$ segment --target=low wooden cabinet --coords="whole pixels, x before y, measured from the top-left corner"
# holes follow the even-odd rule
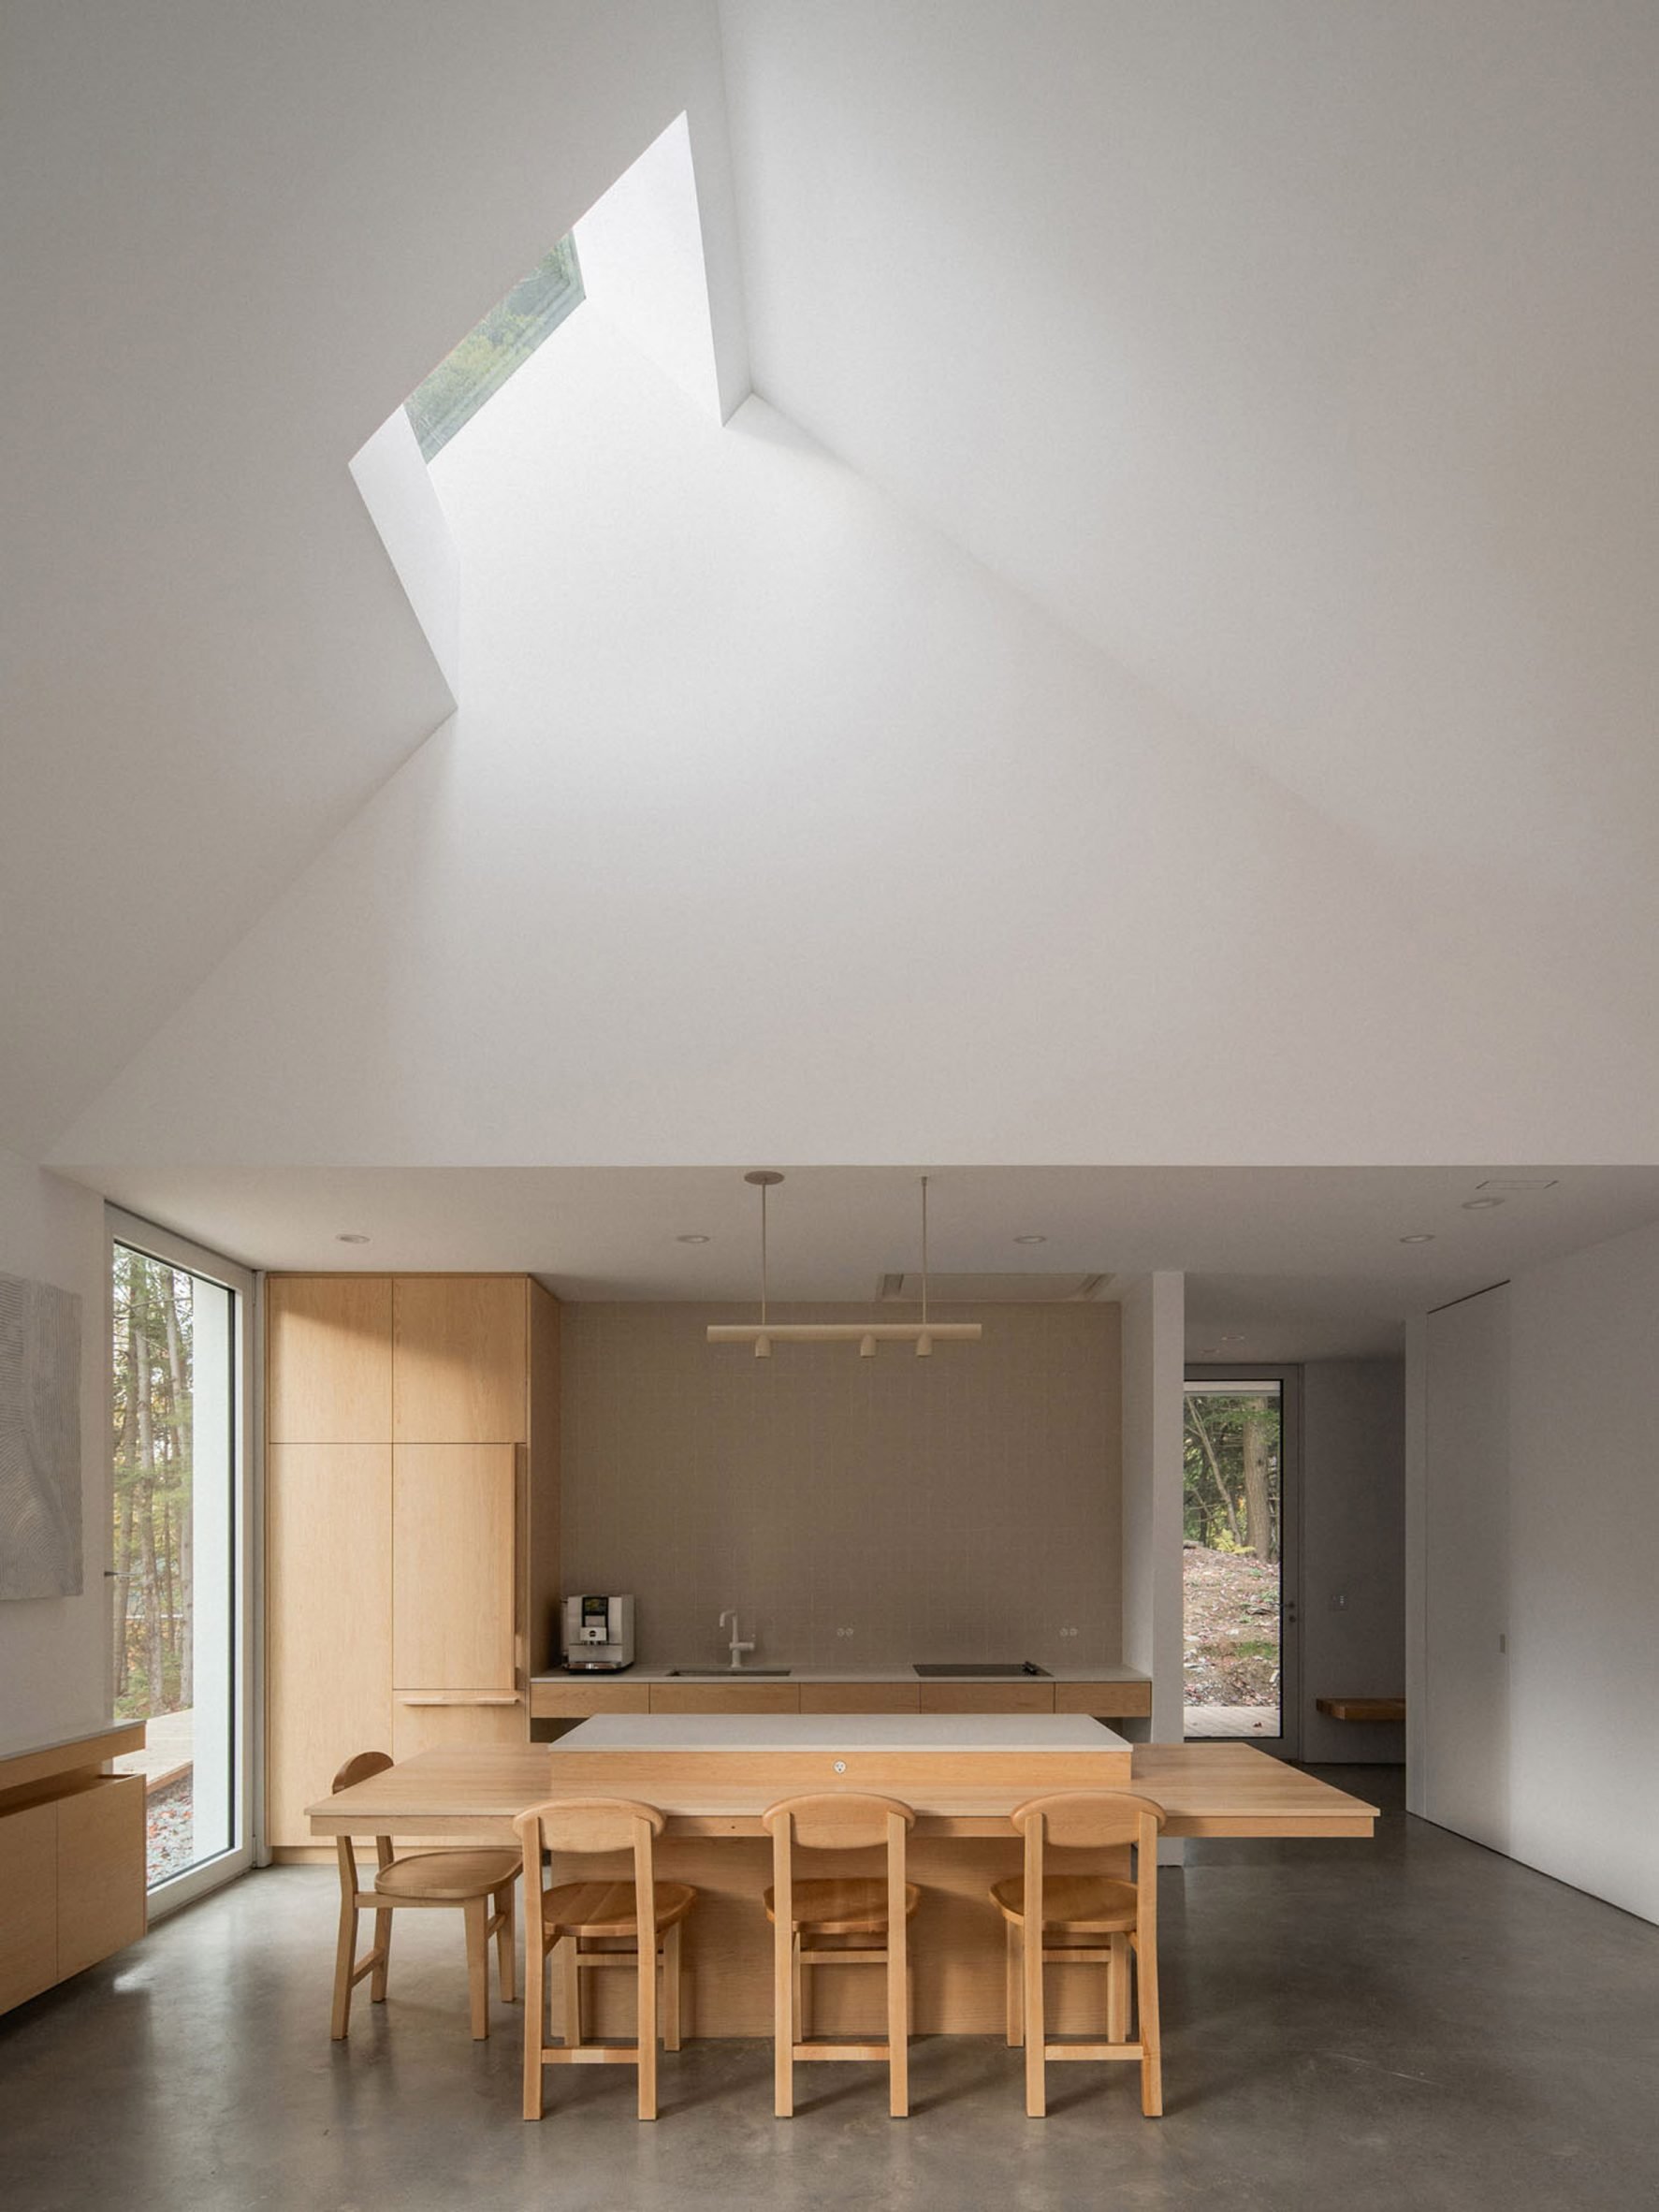
[[[142,1774],[114,1775],[97,1770],[109,1755],[142,1745],[143,1724],[124,1724],[102,1734],[0,1762],[0,2013],[9,2009],[141,1938],[146,1928],[145,1783]]]
[[[1151,1683],[1144,1679],[1060,1682],[1040,1677],[1011,1681],[955,1681],[854,1679],[843,1681],[738,1677],[735,1679],[541,1678],[531,1684],[530,1709],[534,1720],[575,1719],[620,1712],[738,1713],[795,1712],[824,1714],[1059,1712],[1090,1715],[1105,1722],[1151,1713]]]

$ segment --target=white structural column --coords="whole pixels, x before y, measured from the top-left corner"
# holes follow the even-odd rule
[[[1129,1285],[1123,1301],[1123,1662],[1153,1678],[1153,1707],[1148,1735],[1153,1741],[1179,1742],[1184,1735],[1182,1533],[1185,1352],[1185,1279],[1178,1271],[1157,1271]],[[1160,1847],[1160,1861],[1179,1864],[1182,1844],[1166,1841]]]

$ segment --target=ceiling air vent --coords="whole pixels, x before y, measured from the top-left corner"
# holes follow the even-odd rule
[[[929,1277],[929,1302],[936,1304],[1032,1303],[1088,1302],[1113,1279],[1110,1273],[1007,1272],[1001,1273],[946,1273],[934,1271]],[[922,1279],[919,1272],[884,1273],[880,1279],[877,1295],[881,1302],[920,1302]]]

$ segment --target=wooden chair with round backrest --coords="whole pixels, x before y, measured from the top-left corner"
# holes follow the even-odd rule
[[[597,1797],[551,1801],[525,1812],[515,1824],[521,1841],[526,1899],[526,1990],[523,2113],[528,2121],[543,2117],[543,2067],[552,2064],[632,2062],[638,2068],[638,2117],[657,2118],[658,1959],[662,1971],[662,2038],[669,2051],[681,2047],[681,1925],[695,1900],[696,1891],[684,1884],[655,1881],[652,1844],[665,1824],[662,1812],[633,1800]],[[633,1967],[637,1980],[636,2041],[631,2045],[583,2042],[582,1973]],[[632,1852],[633,1882],[608,1875],[543,1887],[543,1851],[562,1855]],[[555,1954],[561,1962],[563,2044],[550,2046],[546,2042],[547,1961]],[[648,1900],[649,1941],[641,1939],[641,1899]],[[606,1943],[605,1949],[583,1949],[584,1944]]]
[[[1163,1810],[1149,1799],[1129,1793],[1073,1792],[1034,1797],[1011,1815],[1025,1843],[1024,1873],[995,1884],[990,1894],[1008,1925],[1008,2042],[1026,2050],[1026,2110],[1030,2117],[1045,2115],[1047,2060],[1132,2059],[1141,2062],[1142,2113],[1153,2117],[1163,2112],[1157,1967],[1157,1855]],[[1045,2033],[1044,1963],[1099,1963],[1107,1969],[1107,2041],[1050,2041]],[[1131,1844],[1136,1847],[1136,1879],[1132,1882],[1113,1874],[1051,1870],[1050,1850],[1099,1852]],[[1130,1955],[1134,1957],[1139,2034],[1130,2038]]]
[[[459,1909],[464,1919],[473,2037],[481,2040],[488,2035],[488,1939],[497,1938],[499,1976],[503,2001],[512,2001],[515,1994],[515,1890],[519,1855],[509,1847],[449,1848],[418,1851],[396,1858],[388,1835],[374,1836],[378,1864],[371,1890],[360,1889],[353,1839],[337,1838],[342,1897],[331,2028],[334,2041],[347,2036],[352,1988],[370,1973],[371,2001],[384,2001],[386,1992],[393,1911],[411,1907]],[[391,1768],[394,1762],[385,1752],[364,1752],[346,1762],[334,1776],[332,1789],[336,1794]],[[367,1909],[375,1914],[374,1943],[360,1960],[357,1957],[357,1915]]]
[[[774,1884],[765,1893],[765,1909],[775,1927],[775,2110],[779,2117],[793,2116],[794,2061],[888,2059],[891,2116],[909,2117],[908,2056],[910,2016],[907,1971],[907,1924],[921,1892],[906,1881],[906,1841],[915,1816],[910,1808],[891,1798],[848,1792],[797,1797],[777,1802],[761,1816],[773,1841]],[[886,1968],[887,2037],[886,2043],[814,2043],[807,2040],[809,1971],[830,1962],[880,1964]],[[885,1876],[844,1879],[796,1877],[795,1847],[823,1851],[886,1847]],[[878,1943],[841,1947],[841,1938],[878,1937]]]

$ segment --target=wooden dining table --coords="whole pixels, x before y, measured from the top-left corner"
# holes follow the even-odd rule
[[[761,1763],[748,1775],[714,1759],[705,1779],[683,1758],[639,1750],[607,1760],[580,1753],[580,1728],[558,1744],[430,1749],[307,1808],[314,1837],[388,1835],[399,1847],[515,1840],[514,1820],[532,1804],[601,1793],[643,1797],[667,1816],[657,1856],[658,1879],[689,1882],[699,1893],[685,1936],[690,2033],[720,2036],[765,2035],[771,2021],[771,1933],[760,1900],[770,1875],[770,1852],[760,1815],[781,1792]],[[924,1891],[912,1939],[917,2032],[994,2033],[1004,2022],[1005,1960],[1001,1923],[988,1898],[991,1882],[1019,1870],[1019,1844],[1009,1815],[1033,1789],[1013,1780],[974,1781],[970,1768],[904,1771],[901,1760],[891,1776],[860,1772],[847,1785],[874,1788],[882,1781],[916,1809],[910,1872]],[[1168,1838],[1370,1839],[1378,1809],[1244,1743],[1133,1745],[1128,1786],[1159,1804]],[[868,2033],[869,1977],[845,1972],[825,1977],[821,2032]],[[1070,2032],[1088,2026],[1092,1977],[1068,1972],[1057,1977],[1055,2031]]]

